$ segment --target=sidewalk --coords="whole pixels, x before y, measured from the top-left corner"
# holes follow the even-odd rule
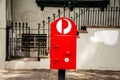
[[[57,70],[0,70],[0,80],[57,80],[57,76],[58,72]],[[120,71],[107,71],[91,70],[80,70],[76,71],[67,71],[66,74],[66,80],[120,80]]]

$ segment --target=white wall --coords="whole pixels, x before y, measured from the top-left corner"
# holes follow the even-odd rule
[[[45,8],[44,11],[41,11],[40,7],[37,6],[36,1],[37,0],[18,0],[20,1],[16,0],[12,0],[12,4],[14,4],[12,6],[13,10],[12,8],[13,12],[12,11],[13,15],[13,21],[17,21],[20,22],[18,21],[24,22],[28,22],[29,26],[33,28],[37,28],[38,27],[38,23],[41,23],[43,19],[44,20],[47,20],[48,16],[53,16],[53,13],[57,13],[58,9],[61,9],[59,8]]]
[[[93,69],[110,70],[120,70],[120,62],[119,64],[120,58],[120,29],[106,28],[108,29],[102,28],[88,28],[88,33],[82,33],[80,34],[80,38],[77,39],[77,69]],[[14,4],[12,5],[13,9],[13,21],[29,22],[30,27],[34,28],[37,27],[37,23],[40,22],[42,22],[43,19],[47,19],[48,16],[52,16],[53,13],[57,13],[58,8],[45,8],[44,12],[42,12],[35,2],[35,0],[12,0]],[[46,64],[47,68],[49,68],[49,64]],[[50,59],[46,60],[45,61],[49,63],[49,60]],[[0,54],[0,56],[5,56],[2,54]],[[43,66],[39,68],[44,68],[44,66]],[[11,64],[7,65],[10,66],[11,66]],[[15,67],[18,69],[18,66]],[[25,68],[23,65],[22,68]],[[10,67],[5,66],[8,68]],[[3,51],[5,50],[3,49],[2,49]],[[5,0],[1,0],[3,1]],[[3,38],[2,40],[4,40]],[[13,62],[12,64],[14,64]],[[34,64],[33,62],[32,64]],[[1,43],[2,45],[2,42]]]
[[[120,58],[120,29],[108,28],[88,28],[88,33],[82,33],[80,34],[80,38],[77,39],[77,68],[80,69],[93,69],[110,70],[120,70],[120,62],[119,64]]]
[[[12,9],[11,11],[12,7],[11,4],[11,0],[7,0],[6,3],[6,16],[7,22],[7,26],[10,26],[11,25],[12,17]]]
[[[6,0],[0,0],[0,69],[4,69],[5,62],[6,48]]]
[[[12,0],[12,4],[13,4],[12,6],[13,10],[12,8],[13,12],[12,11],[13,15],[13,21],[15,21],[28,22],[29,26],[33,28],[37,28],[38,26],[39,21],[41,24],[42,20],[43,20],[47,21],[47,17],[50,16],[51,16],[52,19],[53,17],[53,13],[57,14],[58,9],[61,9],[63,12],[63,9],[61,8],[51,8],[45,7],[45,10],[43,11],[41,11],[40,7],[38,7],[35,1],[36,0]],[[83,13],[80,16],[80,24],[81,26],[88,25],[95,25],[99,26],[104,25],[102,26],[109,25],[114,25],[118,23],[119,23],[118,20],[119,14],[118,16],[119,12],[118,11],[113,14],[116,14],[116,16],[111,15],[114,13],[110,11],[109,10],[109,15],[108,17],[108,12],[105,11],[101,12],[102,11],[98,8],[93,8],[95,9],[91,8],[90,10],[94,10],[94,13],[90,11],[89,14],[90,15],[88,18],[87,14],[88,16],[88,11],[86,12],[83,11],[87,9],[84,8],[83,10],[81,9],[80,8],[80,13]],[[115,5],[115,7],[119,7],[120,6],[119,4],[119,0],[114,0],[110,0],[110,6],[113,7],[114,7],[114,3]],[[74,11],[70,12],[70,17],[73,17],[74,19]],[[75,14],[78,13],[79,13],[79,9],[75,8]],[[67,10],[65,14],[68,15],[69,13]],[[90,21],[93,20],[93,22]],[[79,22],[78,18],[77,19]],[[115,3],[113,2],[115,1]],[[98,11],[99,9],[99,13]],[[66,17],[68,17],[67,15]],[[84,18],[85,16],[85,20]],[[97,16],[94,16],[95,15]],[[97,21],[98,20],[100,21]],[[117,23],[114,23],[115,22]]]
[[[80,34],[80,38],[77,38],[77,69],[90,69],[107,70],[120,70],[120,62],[119,64],[120,58],[120,29],[108,28],[88,28],[88,33],[82,33]],[[30,61],[26,62],[22,61],[10,61],[6,62],[6,69],[49,69],[50,67],[49,68],[50,63],[50,59],[48,58],[44,58],[46,59],[41,59],[41,61]],[[33,65],[35,66],[30,66]]]

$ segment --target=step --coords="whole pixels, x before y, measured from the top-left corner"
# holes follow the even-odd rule
[[[6,61],[5,64],[5,69],[19,70],[28,69],[49,69],[50,61],[49,63],[50,59],[48,58],[41,58],[41,60],[39,61],[32,61],[18,60]]]

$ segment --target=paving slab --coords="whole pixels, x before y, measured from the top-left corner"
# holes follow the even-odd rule
[[[58,77],[58,70],[0,70],[0,80],[59,80],[57,79]],[[72,70],[67,70],[66,73],[66,80],[120,80],[120,71],[116,71],[100,70],[76,70],[78,71]]]

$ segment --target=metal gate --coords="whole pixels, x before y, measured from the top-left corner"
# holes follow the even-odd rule
[[[20,23],[14,22],[16,23],[12,23],[10,27],[7,27],[7,53],[6,60],[11,60],[25,58],[35,58],[39,60],[40,60],[41,57],[48,57],[49,47],[49,29],[47,29],[44,27],[40,27],[40,24],[38,24],[38,28],[36,29],[30,28],[28,25],[28,23],[22,23],[18,22]]]

